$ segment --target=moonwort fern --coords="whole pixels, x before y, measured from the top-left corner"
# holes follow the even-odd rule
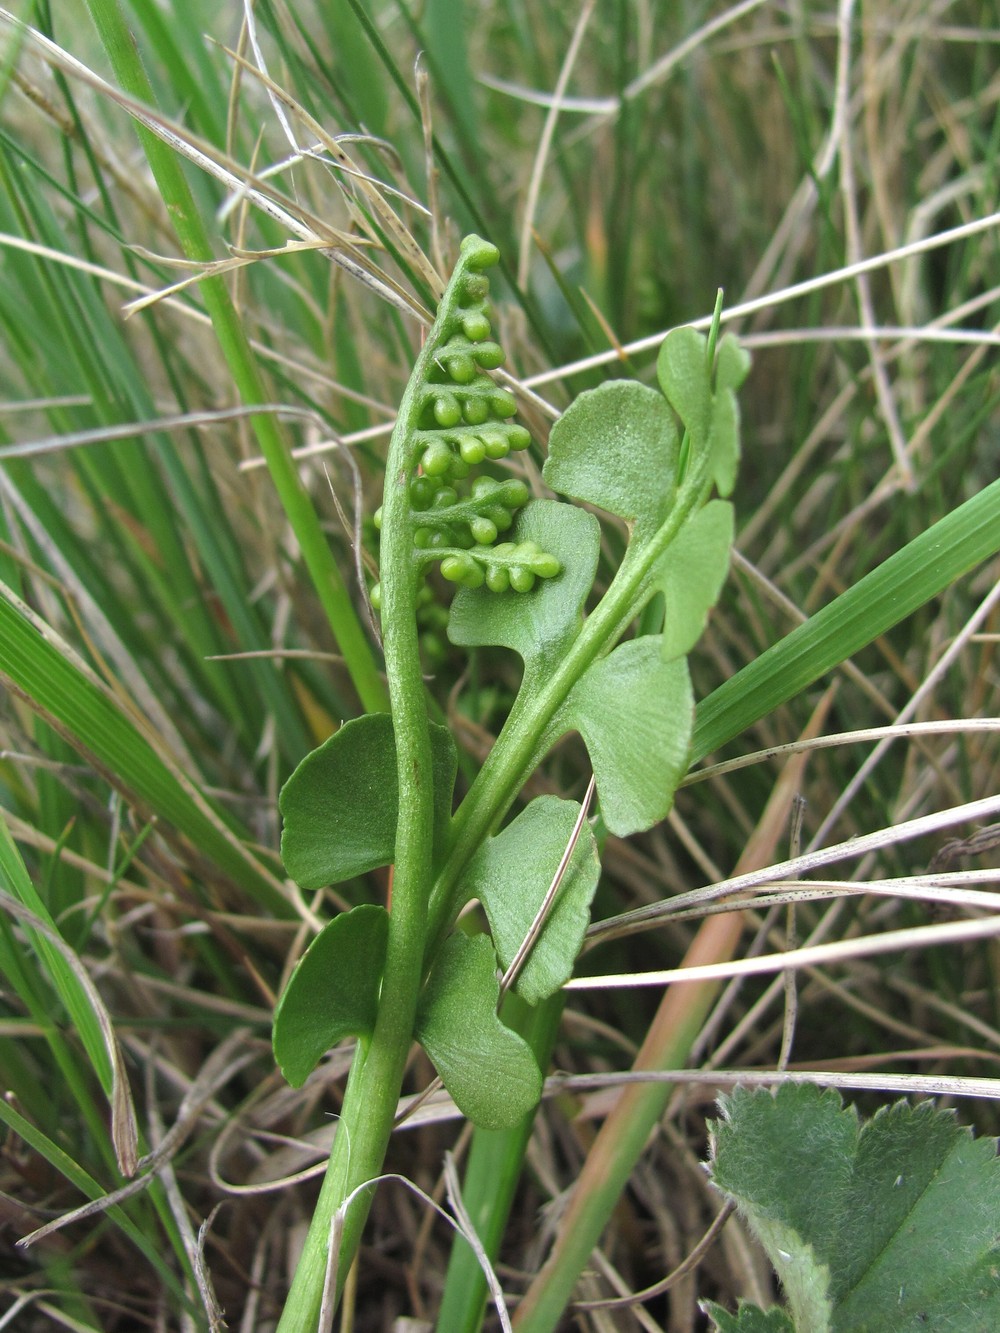
[[[536,799],[502,826],[527,779],[562,734],[577,730],[590,752],[604,824],[620,836],[650,827],[667,813],[687,761],[694,707],[685,660],[724,579],[733,526],[726,496],[734,484],[738,431],[735,392],[748,366],[735,342],[680,329],[667,337],[657,365],[661,391],[617,381],[580,396],[554,427],[543,475],[553,490],[624,519],[630,539],[618,571],[594,610],[583,615],[597,569],[601,525],[588,509],[551,499],[531,501],[520,480],[481,476],[464,489],[471,469],[527,446],[528,433],[512,420],[516,400],[490,376],[504,358],[490,331],[486,271],[499,257],[493,245],[469,236],[404,394],[388,454],[380,525],[380,581],[372,598],[380,608],[391,712],[351,720],[298,767],[281,794],[286,871],[304,888],[320,887],[393,865],[392,910],[367,903],[332,919],[301,960],[277,1006],[274,1031],[275,1056],[290,1082],[300,1085],[331,1044],[352,1035],[358,1044],[323,1189],[280,1329],[314,1327],[330,1255],[332,1218],[340,1218],[340,1277],[356,1248],[372,1191],[361,1188],[381,1170],[411,1042],[420,1040],[459,1108],[478,1126],[501,1129],[523,1120],[541,1097],[542,1073],[527,1042],[500,1021],[497,971],[508,967],[532,921],[578,822],[579,804],[549,796]],[[521,686],[496,743],[459,808],[452,813],[457,754],[449,732],[429,720],[416,618],[430,563],[457,586],[447,629],[454,644],[511,648],[525,663]],[[584,823],[550,914],[514,986],[527,1005],[545,1004],[570,977],[600,872],[595,838]],[[458,912],[474,897],[483,904],[491,931],[475,936],[453,929]],[[661,633],[627,637],[639,613],[658,594],[665,610]]]

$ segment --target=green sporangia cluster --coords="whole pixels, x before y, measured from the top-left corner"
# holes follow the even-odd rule
[[[490,336],[489,280],[482,271],[498,262],[499,251],[479,237],[469,236],[462,241],[460,262],[444,296],[434,334],[437,342],[412,404],[413,422],[410,434],[408,494],[414,553],[419,567],[438,562],[444,579],[468,588],[486,587],[495,592],[529,592],[538,578],[549,579],[560,573],[561,562],[532,541],[498,542],[498,536],[511,528],[516,514],[529,500],[529,490],[521,480],[482,476],[462,487],[472,468],[487,462],[496,462],[530,445],[529,431],[512,420],[516,410],[515,397],[487,374],[504,363],[504,351]],[[380,607],[380,586],[372,589],[373,606]],[[382,508],[375,515],[375,527],[381,528]]]

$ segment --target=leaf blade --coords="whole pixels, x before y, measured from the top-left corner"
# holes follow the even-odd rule
[[[505,1129],[516,1125],[539,1102],[543,1078],[527,1042],[500,1022],[496,1012],[499,996],[493,946],[485,936],[470,938],[458,932],[444,942],[422,997],[415,1032],[460,1110],[478,1126],[488,1129]]]
[[[499,835],[486,841],[468,867],[464,886],[470,898],[478,898],[486,911],[495,948],[502,967],[506,969],[515,957],[534,919],[570,839],[579,814],[579,804],[552,796],[536,797]],[[590,918],[590,905],[599,880],[600,866],[593,831],[585,822],[549,915],[513,987],[532,1006],[558,991],[571,974]]]
[[[665,610],[662,650],[665,661],[684,656],[693,648],[703,632],[710,610],[718,599],[729,569],[734,523],[732,506],[724,501],[714,500],[709,502],[691,518],[668,549],[653,578],[665,597]]]
[[[514,531],[516,541],[533,540],[560,560],[563,571],[553,579],[542,580],[527,594],[498,596],[485,588],[459,588],[451,604],[447,636],[458,646],[497,645],[515,650],[524,660],[527,688],[558,663],[579,632],[584,602],[590,590],[596,573],[601,531],[596,518],[582,510],[553,500],[538,500],[527,505],[519,514]]]
[[[553,426],[542,477],[555,490],[619,516],[635,526],[641,537],[657,529],[671,505],[674,493],[680,441],[674,417],[663,395],[633,381],[611,381],[579,395]]]
[[[389,914],[380,906],[365,903],[332,919],[313,941],[296,966],[276,1006],[271,1040],[275,1058],[287,1082],[294,1087],[301,1086],[325,1052],[347,1036],[369,1037],[376,1020],[380,982],[384,968]]]
[[[995,1326],[1000,1310],[1000,1178],[995,1139],[976,1139],[949,1114],[931,1106],[896,1103],[862,1124],[852,1108],[843,1109],[839,1095],[806,1083],[781,1086],[776,1094],[739,1088],[721,1100],[723,1115],[711,1134],[711,1170],[714,1183],[734,1199],[763,1243],[785,1289],[796,1328],[835,1329],[843,1333],[874,1328],[959,1330],[968,1327],[971,1314],[982,1328]]]
[[[311,890],[352,878],[393,862],[399,806],[395,738],[390,714],[369,713],[344,723],[335,733],[303,759],[283,787],[278,804],[284,822],[281,843],[282,858],[289,875],[303,888]],[[430,727],[435,803],[435,845],[440,849],[446,836],[458,754],[447,728],[432,723]]]
[[[609,829],[620,837],[650,827],[668,814],[676,787],[687,769],[694,703],[685,659],[664,660],[661,636],[646,636],[625,642],[590,667],[574,687],[553,722],[550,734],[555,737],[570,729],[578,731],[586,743],[594,771],[602,816]]]

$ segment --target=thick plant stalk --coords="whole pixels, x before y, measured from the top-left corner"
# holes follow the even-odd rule
[[[497,261],[495,247],[469,236],[405,392],[389,447],[381,522],[381,580],[379,596],[383,620],[384,649],[396,748],[399,798],[392,895],[385,966],[374,1031],[368,1040],[359,1042],[324,1183],[278,1332],[297,1333],[316,1327],[326,1277],[333,1219],[354,1191],[379,1174],[391,1131],[415,1022],[417,1001],[423,976],[429,898],[433,879],[434,789],[428,715],[420,662],[417,623],[418,567],[414,535],[418,524],[411,503],[411,484],[427,454],[420,434],[428,409],[428,386],[443,358],[443,348],[461,318],[460,303],[479,270]],[[342,1223],[337,1288],[339,1294],[358,1245],[372,1196],[364,1190],[347,1208]]]
[[[546,1333],[555,1328],[572,1296],[572,1292],[672,1094],[673,1084],[631,1084],[623,1090],[603,1125],[576,1182],[552,1251],[518,1307],[513,1326],[523,1333]],[[675,1069],[682,1067],[723,983],[714,980],[673,986],[665,994],[635,1062],[635,1070]],[[793,756],[787,763],[734,873],[743,873],[770,863],[809,756],[807,752]],[[742,911],[709,917],[700,928],[683,959],[682,967],[726,961],[734,955],[743,929]],[[833,697],[827,692],[804,730],[802,740],[818,735]]]

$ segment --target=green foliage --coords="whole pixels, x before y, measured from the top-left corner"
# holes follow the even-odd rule
[[[794,1329],[850,1333],[855,1330],[966,1330],[994,1328],[1000,1316],[1000,1176],[994,1139],[977,1139],[948,1112],[900,1101],[862,1122],[853,1108],[843,1109],[838,1094],[806,1084],[783,1085],[776,1093],[739,1089],[721,1100],[723,1118],[712,1128],[710,1161],[712,1181],[737,1204],[764,1246],[782,1282]],[[720,1329],[762,1327],[743,1306],[739,1324],[717,1320]]]
[[[353,923],[325,936],[314,965],[308,954],[285,993],[275,1030],[275,1048],[300,1082],[322,1053],[324,1037],[362,1034],[358,1069],[327,1175],[342,1193],[381,1167],[377,1148],[339,1160],[338,1149],[372,1126],[391,1123],[396,1089],[380,1070],[382,1060],[401,1072],[410,1037],[420,1040],[460,1110],[483,1130],[518,1128],[541,1094],[542,1074],[528,1043],[500,1020],[497,972],[517,956],[573,835],[580,808],[552,798],[535,800],[501,832],[495,831],[541,757],[568,730],[578,730],[589,750],[605,825],[620,835],[649,827],[667,813],[686,765],[695,708],[684,658],[722,584],[732,535],[730,507],[709,499],[716,478],[730,484],[738,448],[734,394],[748,362],[724,340],[722,380],[715,382],[712,342],[687,330],[668,337],[658,365],[668,398],[636,385],[610,384],[583,397],[556,425],[545,477],[575,498],[601,505],[629,522],[630,542],[620,568],[594,610],[583,616],[599,561],[600,527],[593,515],[556,500],[525,502],[528,489],[517,482],[477,482],[464,497],[456,488],[474,464],[499,460],[528,440],[509,420],[516,402],[486,374],[504,359],[500,347],[490,341],[485,270],[498,259],[494,246],[468,236],[404,395],[389,450],[382,509],[380,605],[392,712],[349,722],[293,773],[281,796],[285,868],[306,888],[393,863],[395,870],[383,968],[380,937],[364,937],[365,977],[345,955],[354,942]],[[428,719],[416,629],[426,561],[440,559],[444,577],[458,584],[448,625],[454,644],[513,648],[525,663],[521,685],[497,744],[449,825],[455,751]],[[542,1004],[566,982],[582,943],[600,870],[593,833],[587,827],[556,884],[554,906],[517,980],[519,996]],[[316,1280],[332,1196],[316,1212],[283,1323],[310,1315],[319,1299]],[[663,590],[668,612],[667,634],[621,640],[651,597]],[[452,931],[458,912],[472,896],[483,901],[492,938]],[[309,1032],[299,1040],[292,1032],[297,1014]],[[342,999],[356,976],[360,994]],[[373,1013],[374,975],[382,980]],[[512,541],[494,543],[510,527]]]
[[[237,1027],[254,1028],[185,1153],[176,1185],[193,1226],[216,1199],[205,1159],[218,1125],[322,1124],[330,1109],[275,1082],[263,1035],[300,900],[282,884],[275,794],[304,755],[359,709],[386,717],[390,698],[354,571],[371,562],[367,518],[382,484],[386,428],[445,288],[449,238],[469,227],[501,244],[506,262],[491,322],[513,353],[510,380],[479,364],[468,391],[439,365],[422,374],[445,420],[402,414],[401,437],[448,449],[445,475],[411,477],[404,555],[424,575],[414,701],[373,744],[375,769],[343,765],[288,802],[287,864],[324,914],[323,884],[397,857],[391,920],[371,906],[396,985],[373,947],[369,977],[352,974],[351,917],[338,918],[284,997],[274,1036],[296,1035],[298,1001],[317,1024],[300,1071],[351,1027],[362,1033],[333,1167],[376,1173],[402,1072],[383,1053],[408,1048],[419,994],[482,857],[502,885],[505,865],[523,865],[532,893],[498,892],[487,913],[500,967],[554,871],[572,820],[524,802],[523,788],[579,793],[596,770],[602,820],[640,829],[669,807],[677,767],[734,741],[753,750],[799,734],[815,680],[836,673],[835,730],[888,720],[957,639],[994,572],[965,577],[1000,544],[1000,484],[993,480],[998,385],[988,345],[1000,314],[992,281],[997,138],[983,6],[952,28],[923,23],[903,40],[876,10],[836,41],[796,12],[738,6],[704,25],[695,9],[667,6],[651,25],[640,7],[491,6],[457,23],[451,4],[229,5],[92,0],[23,11],[67,56],[8,19],[0,158],[0,316],[4,329],[0,646],[3,813],[36,890],[8,857],[8,887],[33,916],[7,905],[1,1047],[14,1195],[27,1213],[99,1198],[120,1183],[104,1102],[108,1053],[83,981],[95,977],[131,1075],[150,1072],[138,1110],[171,1126],[182,1086],[203,1087]],[[11,1276],[40,1319],[105,1326],[105,1275],[129,1271],[119,1321],[211,1324],[180,1224],[157,1181],[67,1241],[17,1254]],[[908,958],[863,980],[866,1013],[832,1015],[827,989],[802,987],[796,1058],[890,1050],[900,1019],[967,1073],[970,1024],[995,1024],[990,950],[967,946]],[[691,747],[686,696],[660,746],[656,664],[627,657],[650,632],[680,674],[726,568],[728,511],[700,493],[659,559],[646,548],[706,450],[719,497],[733,490],[733,412],[721,392],[742,378],[742,353],[720,340],[709,386],[698,335],[679,335],[659,393],[649,337],[703,311],[717,283],[766,298],[737,324],[762,350],[743,407],[750,444],[734,498],[744,563],[697,659],[698,716]],[[807,823],[831,809],[845,838],[905,811],[996,791],[996,747],[981,738],[897,743],[850,806],[856,747],[827,747],[809,760]],[[569,449],[599,507],[632,525],[625,574],[611,599],[623,529],[537,495],[539,450],[489,457],[495,431],[516,443],[606,372],[638,376],[581,396],[554,430],[550,485],[572,412],[591,410],[599,450]],[[773,774],[763,764],[687,789],[681,813],[691,848],[728,873],[766,800]],[[703,874],[657,832],[634,847],[603,845],[602,913],[700,884]],[[464,1200],[494,1255],[530,1128],[530,1111],[514,1130],[474,1133]],[[994,714],[995,648],[988,632],[965,643],[920,709],[945,720]],[[609,1181],[567,1282],[545,1271],[560,1314],[635,1164],[649,1131],[636,1112],[603,1160]],[[231,1322],[258,1293],[227,1274],[226,1248],[243,1255],[250,1200],[217,1216],[207,1269]],[[412,766],[425,689],[463,751],[460,806],[431,721],[426,766]],[[854,204],[874,275],[861,322],[836,270],[859,256],[845,226]],[[615,1028],[624,1048],[644,1041],[647,1007],[591,996],[587,1012]],[[566,1025],[559,1060],[580,1071],[619,1063],[597,1035]],[[507,994],[503,1025],[556,1030],[559,1002]],[[641,957],[668,967],[697,928],[686,921],[644,938]],[[838,90],[855,157],[826,151],[831,87]],[[571,967],[583,906],[546,964],[542,990]],[[931,846],[881,854],[876,874],[925,869]],[[774,1001],[746,1056],[758,1066],[777,1050]],[[172,285],[180,259],[188,284],[124,320],[122,301]],[[688,1061],[699,1018],[673,1027],[671,1068]],[[663,438],[633,446],[640,390]],[[459,640],[493,612],[497,636],[467,657]],[[360,1265],[359,1318],[379,1323],[376,1288]],[[280,1302],[288,1251],[270,1263],[261,1296]],[[467,1297],[440,1327],[475,1330],[482,1316]],[[741,1327],[788,1325],[787,1312],[742,1309]],[[671,1293],[671,1319],[696,1321],[690,1284]],[[856,893],[839,920],[863,931],[872,900]],[[901,262],[876,253],[889,237],[923,245]],[[393,1157],[406,1165],[429,1138],[400,1134]],[[450,644],[438,565],[456,582]],[[349,902],[386,889],[382,873],[343,890]],[[986,1134],[996,1132],[989,1102],[962,1102]],[[397,601],[382,619],[389,641],[410,618]],[[522,983],[547,955],[552,919],[529,957]],[[151,106],[140,160],[130,113]],[[803,939],[827,909],[806,905],[797,917]],[[912,910],[878,898],[879,927]],[[945,236],[958,218],[976,219],[979,235]],[[560,1191],[572,1173],[559,1157],[548,1165]],[[914,984],[949,1002],[914,1007]],[[125,102],[72,58],[129,91]],[[586,737],[543,758],[567,729]],[[829,284],[790,300],[798,278]],[[536,865],[512,838],[546,846]],[[479,455],[487,477],[454,475]],[[518,395],[524,427],[503,413]],[[544,1071],[552,1043],[531,1044]],[[387,996],[372,1014],[373,975]]]
[[[527,935],[549,887],[552,874],[572,836],[580,808],[576,803],[545,796],[534,799],[500,834],[485,841],[470,862],[462,882],[465,894],[483,903],[498,960],[504,971],[509,967]],[[571,974],[574,960],[581,949],[600,872],[597,844],[589,824],[585,823],[559,886],[557,897],[527,960],[515,983],[515,991],[532,1006],[557,992]]]
[[[681,532],[664,562],[654,571],[654,584],[663,594],[665,602],[665,626],[662,642],[663,658],[668,661],[685,655],[691,650],[703,631],[710,607],[715,604],[728,571],[729,553],[733,539],[733,510],[730,504],[716,500],[708,503]]]
[[[459,1108],[470,1120],[486,1129],[502,1129],[516,1124],[536,1105],[541,1092],[542,1076],[532,1052],[526,1041],[504,1025],[497,1015],[499,991],[494,950],[486,936],[470,938],[459,932],[449,937],[440,951],[420,1002],[415,1032]]]
[[[4,647],[0,670],[0,681],[16,695],[29,697],[60,734],[64,736],[101,771],[111,774],[116,788],[139,808],[161,818],[213,860],[226,875],[279,915],[288,915],[289,909],[277,880],[238,836],[210,800],[183,774],[165,746],[156,747],[109,688],[76,655],[69,652],[54,633],[40,634],[37,620],[11,589],[0,586],[0,632]]]
[[[311,943],[292,974],[275,1009],[273,1029],[273,1052],[284,1077],[293,1086],[301,1086],[325,1052],[347,1036],[369,1037],[373,1031],[385,958],[388,918],[385,908],[363,904],[332,919]]]
[[[738,421],[733,393],[749,364],[730,339],[723,339],[718,354],[726,372],[714,386],[707,340],[687,329],[667,337],[659,361],[661,378],[686,429],[683,443],[666,400],[638,384],[613,382],[580,396],[554,426],[543,477],[557,489],[627,520],[631,539],[619,573],[588,625],[601,625],[603,640],[589,640],[581,616],[597,556],[598,532],[579,511],[543,501],[528,507],[518,528],[563,558],[568,575],[528,608],[488,599],[474,589],[457,595],[448,631],[454,642],[467,645],[497,644],[519,651],[524,661],[524,678],[514,714],[561,665],[563,695],[547,720],[541,753],[568,730],[577,730],[585,740],[595,772],[604,820],[611,831],[623,835],[647,828],[665,816],[686,766],[694,705],[683,658],[699,634],[725,575],[732,536],[732,511],[723,501],[707,501],[713,475],[729,482],[738,449]],[[624,644],[603,655],[656,591],[664,592],[667,611],[663,636]],[[628,699],[628,713],[617,705]]]
[[[107,1033],[101,1031],[101,1015],[96,1012],[93,997],[68,965],[65,957],[42,932],[29,929],[26,936],[43,965],[48,980],[81,1037],[89,1059],[105,1092],[111,1094],[113,1078],[113,1061],[109,1057]],[[5,894],[10,894],[54,934],[58,934],[57,926],[31,880],[5,820],[0,814],[0,885]],[[0,967],[10,984],[20,992],[23,1002],[40,1018],[46,1008],[29,982],[14,941],[9,938],[4,919],[0,933]]]
[[[693,745],[693,759],[703,758],[905,618],[1000,548],[1000,480],[996,480],[956,507],[840,595],[755,658],[729,680],[724,681],[700,707]]]
[[[662,390],[684,422],[690,434],[692,452],[709,454],[711,459],[710,474],[721,495],[728,496],[734,485],[739,454],[738,421],[735,393],[746,377],[750,365],[748,355],[731,336],[727,335],[719,346],[714,390],[704,374],[705,339],[693,330],[681,327],[668,335],[658,355],[657,374]]]
[[[686,330],[671,336],[660,359],[661,377],[673,393],[686,427],[687,472],[680,476],[680,433],[665,398],[636,384],[613,383],[583,396],[557,423],[545,476],[568,492],[628,519],[633,532],[621,573],[606,595],[607,627],[588,644],[584,626],[601,625],[600,608],[586,623],[582,613],[598,565],[599,525],[590,514],[561,502],[540,500],[522,507],[511,543],[491,544],[528,493],[519,482],[476,484],[466,500],[450,485],[487,456],[496,460],[521,443],[518,427],[505,422],[515,405],[481,370],[499,365],[503,351],[488,339],[486,268],[497,259],[493,246],[469,237],[404,400],[386,492],[401,499],[392,533],[386,504],[379,513],[384,547],[391,537],[407,555],[396,570],[384,561],[380,605],[417,605],[415,589],[425,555],[443,556],[441,573],[462,585],[454,598],[448,632],[456,645],[500,644],[521,654],[525,673],[504,735],[525,731],[531,758],[522,771],[511,768],[515,791],[548,748],[568,730],[578,730],[590,751],[604,822],[622,836],[663,819],[686,767],[694,704],[683,654],[697,635],[726,570],[731,531],[728,505],[706,501],[719,458],[736,456],[734,384],[747,366],[723,340],[730,383],[714,389],[707,340]],[[436,998],[417,1028],[448,1089],[475,1122],[490,1127],[517,1122],[525,1110],[521,1067],[530,1057],[496,1019],[495,966],[507,967],[533,921],[578,813],[570,803],[536,800],[499,835],[481,841],[459,865],[446,919],[423,963]],[[347,724],[303,761],[282,790],[283,856],[289,874],[311,890],[399,860],[399,758],[391,716],[371,713]],[[592,833],[587,829],[562,884],[555,908],[519,980],[519,993],[536,1004],[567,980],[582,942],[599,871]],[[432,749],[434,867],[447,875],[448,829],[456,753],[446,730],[424,723]],[[489,968],[457,944],[435,959],[433,951],[464,901],[479,896],[489,917],[497,959]],[[614,642],[659,588],[666,590],[670,647],[662,635]],[[337,1007],[332,986],[324,999],[325,968],[301,966],[294,979],[295,1012]],[[295,1055],[296,1077],[323,1053],[315,1022]],[[326,1021],[330,1033],[369,1031],[354,1010]],[[455,1027],[445,1043],[446,1020],[459,1012],[463,997],[469,1013],[494,1017]],[[405,713],[423,711],[422,699],[406,692]],[[283,1014],[279,1046],[286,1047],[291,1018]],[[446,545],[464,533],[467,549],[455,552]],[[680,551],[680,574],[672,572],[673,549]],[[511,1080],[523,1089],[520,1097],[504,1087]],[[546,688],[562,672],[559,692]]]
[[[393,862],[398,813],[398,789],[396,781],[396,750],[391,715],[373,712],[347,722],[322,745],[305,757],[282,789],[279,804],[283,821],[282,855],[287,872],[304,889],[315,889],[354,877]],[[455,745],[447,728],[433,724],[430,732],[433,761],[435,820],[435,845],[442,847],[450,818],[452,790],[458,766]]]
[[[705,1302],[703,1308],[711,1317],[720,1333],[795,1333],[794,1327],[787,1313],[777,1306],[765,1311],[756,1306],[741,1301],[735,1316],[711,1302]]]
[[[581,628],[583,606],[596,574],[601,532],[596,518],[586,512],[551,500],[536,500],[520,513],[514,533],[520,541],[543,542],[563,566],[560,578],[539,585],[530,599],[491,596],[486,588],[460,588],[452,601],[447,634],[455,645],[467,647],[493,645],[511,649],[521,655],[525,670],[520,692],[526,697],[537,688],[562,660]]]
[[[366,709],[384,707],[384,690],[375,670],[371,648],[353,607],[339,567],[322,530],[318,516],[292,460],[288,442],[272,413],[260,413],[251,417],[253,428],[283,508],[299,543],[314,587],[349,669],[356,691]],[[203,219],[173,146],[154,132],[148,120],[137,124],[137,133],[185,257],[196,264],[210,264],[214,257]],[[206,275],[200,287],[215,333],[243,402],[256,405],[268,400],[260,369],[222,276]],[[139,103],[155,106],[155,96],[123,12],[114,0],[89,0],[88,5],[122,89]]]
[[[675,418],[662,393],[631,381],[613,381],[580,395],[552,427],[544,473],[547,483],[555,490],[620,516],[635,526],[641,540],[662,523],[676,495],[680,442]],[[587,440],[600,441],[600,447],[586,448]]]
[[[594,771],[603,820],[610,831],[622,837],[651,826],[668,814],[676,787],[686,771],[695,708],[686,663],[676,658],[665,661],[662,636],[648,636],[621,644],[610,655],[595,662],[572,689],[552,725],[550,736],[572,729],[578,731],[586,743]]]

